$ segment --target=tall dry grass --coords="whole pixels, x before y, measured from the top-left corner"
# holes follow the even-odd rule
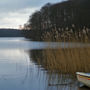
[[[88,72],[89,74],[90,70],[90,49],[89,45],[88,47],[74,47],[68,46],[68,48],[65,47],[65,48],[52,49],[48,48],[47,49],[42,51],[43,52],[39,55],[41,55],[37,60],[38,64],[40,65],[49,72],[49,83],[56,83],[57,80],[57,83],[64,82],[65,84],[67,77],[68,79],[71,78],[75,78],[76,74],[76,72]],[[46,41],[53,41],[53,40],[61,42],[83,42],[85,44],[89,43],[89,38],[87,33],[88,31],[86,28],[86,31],[81,32],[77,33],[79,34],[78,37],[76,31],[75,34],[70,33],[68,30],[64,30],[66,31],[62,34],[60,35],[59,36],[57,31],[54,32],[56,32],[55,37],[53,37],[53,33],[51,32],[47,32],[47,33],[43,40]]]
[[[42,58],[38,58],[38,64],[42,66],[44,69],[48,71],[48,85],[51,86],[58,86],[58,85],[62,87],[63,84],[66,88],[67,85],[77,85],[74,83],[78,82],[76,80],[76,72],[88,72],[89,74],[90,70],[90,49],[89,47],[85,47],[83,48],[67,48],[51,49],[43,50],[42,53],[42,57],[43,57],[41,61],[40,59]]]
[[[43,51],[43,59],[45,59],[44,62],[45,60],[44,65],[45,63],[45,68],[49,69],[51,71],[65,73],[71,73],[76,74],[74,73],[78,71],[85,72],[90,72],[90,47],[86,47],[78,48],[80,47],[71,48],[69,45],[68,48],[61,48],[54,50],[53,49],[51,50],[48,48],[47,50]],[[64,29],[63,28],[58,30],[54,29],[56,30],[52,30],[52,32],[47,32],[47,33],[44,38],[45,41],[51,41],[55,40],[57,43],[57,41],[62,42],[83,42],[85,44],[89,43],[89,31],[90,31],[89,29],[85,27],[81,30],[74,30],[74,33],[72,29],[69,29],[68,27]],[[58,31],[62,31],[61,33]]]
[[[43,34],[41,38],[45,41],[51,41],[64,42],[90,42],[89,37],[90,39],[90,35],[89,32],[90,34],[90,29],[85,27],[84,27],[81,29],[77,29],[74,27],[70,28],[66,27],[67,28],[63,28],[55,29],[57,28],[50,30],[52,31],[47,31]]]
[[[60,48],[56,50],[52,50],[48,49],[44,51],[43,52],[43,60],[44,58],[43,62],[44,61],[43,63],[45,68],[50,71],[52,72],[68,74],[75,74],[75,73],[80,71],[81,72],[90,72],[90,48],[88,47],[84,48],[63,48],[65,49],[61,48]]]

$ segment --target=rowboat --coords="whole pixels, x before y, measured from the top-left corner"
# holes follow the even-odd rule
[[[90,87],[90,73],[88,73],[76,72],[77,77],[78,81],[89,87]]]

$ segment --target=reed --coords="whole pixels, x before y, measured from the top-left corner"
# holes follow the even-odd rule
[[[65,86],[70,85],[74,85],[76,81],[76,72],[90,72],[90,48],[88,47],[84,47],[86,48],[67,48],[51,49],[44,50],[42,51],[42,55],[43,57],[41,61],[39,57],[38,60],[38,64],[42,66],[46,71],[47,69],[48,75],[48,85],[51,86],[49,85],[54,86],[60,86],[64,85]],[[70,83],[69,81],[70,79]]]
[[[80,42],[81,44],[81,42],[85,44],[86,46],[84,47],[74,47],[72,48],[69,44],[67,48],[65,46],[64,48],[52,49],[48,48],[45,50],[39,51],[41,52],[40,55],[37,60],[37,63],[43,67],[44,69],[48,71],[49,75],[49,79],[48,83],[54,83],[59,84],[63,82],[65,83],[67,79],[75,79],[76,73],[77,72],[90,72],[90,47],[88,46],[87,45],[89,42],[89,38],[88,34],[84,32],[85,33],[80,32],[78,37],[76,32],[72,34],[73,33],[69,34],[71,33],[67,30],[64,30],[66,31],[62,34],[60,36],[56,30],[53,32],[47,32],[46,35],[43,40],[46,41],[52,41],[56,40],[55,41],[63,42],[67,43],[65,42],[76,42],[74,43]],[[57,36],[55,37],[53,36],[54,34]],[[54,33],[57,32],[55,33],[57,34]]]
[[[45,59],[44,62],[45,60],[44,64],[45,68],[51,71],[63,73],[67,73],[74,74],[78,71],[79,73],[79,71],[84,72],[90,72],[90,49],[89,45],[88,47],[77,47],[71,48],[70,44],[69,46],[68,44],[68,48],[66,48],[52,49],[52,50],[48,48],[48,49],[43,51],[43,59]],[[73,34],[73,30],[68,28],[68,27],[64,29],[62,28],[63,29],[59,29],[59,31],[64,31],[59,34],[58,30],[54,29],[56,30],[52,30],[52,32],[47,32],[46,36],[44,38],[45,41],[53,41],[53,40],[61,42],[77,42],[81,43],[82,42],[87,45],[88,42],[89,44],[89,29],[85,27],[81,30],[76,30],[79,32],[74,31],[74,32]]]
[[[90,72],[90,49],[89,47],[87,48],[66,48],[62,49],[64,48],[60,48],[57,50],[52,50],[48,49],[44,51],[43,52],[44,55],[43,56],[44,62],[43,63],[45,68],[50,71],[53,72],[59,73],[70,74],[74,74],[79,71],[82,72]]]
[[[66,41],[64,42],[90,42],[89,38],[90,38],[89,32],[90,34],[90,29],[85,27],[84,27],[81,29],[76,29],[75,27],[71,28],[65,27],[67,28],[61,28],[57,29],[55,28],[50,31],[46,31],[45,34],[44,32],[41,38],[45,41],[51,41],[62,42]]]

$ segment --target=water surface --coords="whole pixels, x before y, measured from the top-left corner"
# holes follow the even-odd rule
[[[44,64],[37,62],[38,57],[40,57],[41,60],[40,61],[44,60],[43,59],[41,50],[45,51],[48,47],[54,49],[61,47],[64,48],[64,47],[67,48],[71,45],[71,48],[77,47],[81,47],[89,46],[89,44],[85,45],[86,44],[77,43],[75,46],[75,43],[65,43],[67,44],[61,43],[56,43],[40,42],[30,41],[24,38],[0,38],[0,90],[82,90],[84,89],[79,89],[77,84],[77,80],[69,77],[70,75],[72,78],[72,75],[66,74],[62,74],[58,77],[57,73],[50,73],[48,69],[44,66]],[[86,88],[85,90],[87,90]]]

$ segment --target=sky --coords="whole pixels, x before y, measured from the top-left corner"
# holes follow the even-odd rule
[[[32,13],[36,11],[37,10],[38,10],[44,5],[49,2],[51,3],[55,3],[60,2],[65,0],[0,0],[0,28],[11,28],[18,29],[20,25],[24,25],[28,20],[30,15],[32,15]]]

